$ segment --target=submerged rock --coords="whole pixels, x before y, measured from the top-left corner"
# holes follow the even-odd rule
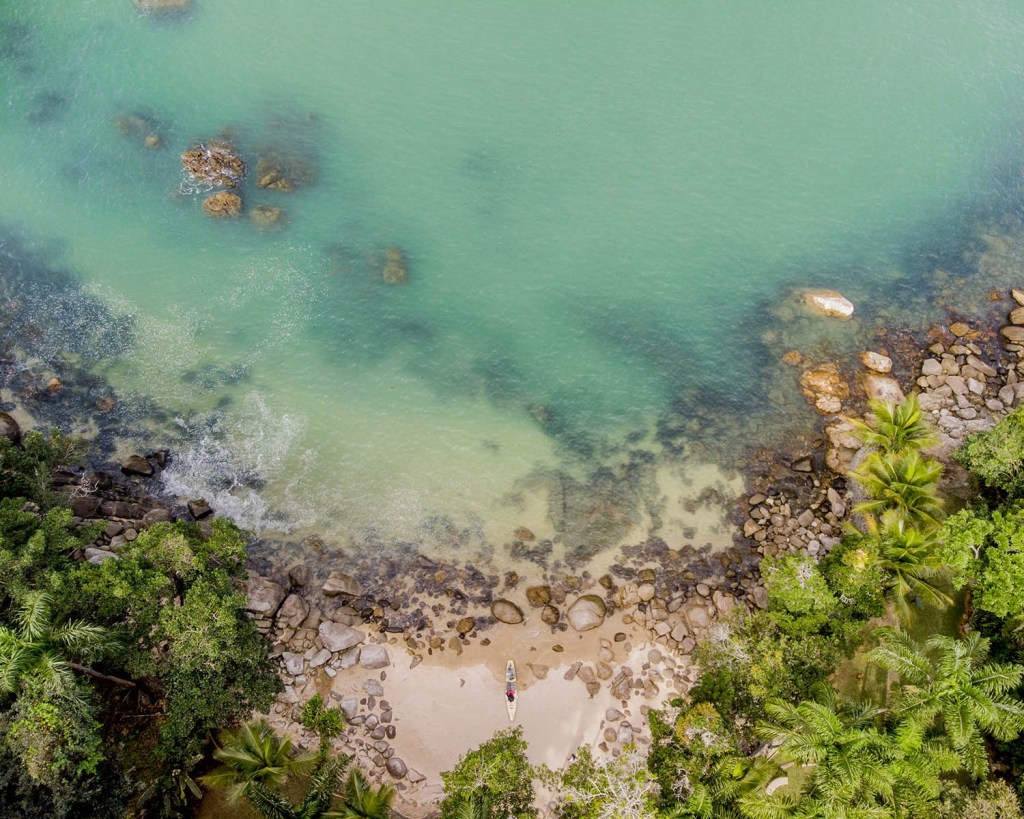
[[[801,377],[801,387],[804,395],[822,414],[838,414],[842,408],[842,400],[849,396],[849,387],[843,379],[835,364],[827,363],[816,368],[805,371]]]
[[[385,264],[382,273],[383,280],[390,285],[406,284],[408,280],[408,271],[404,252],[400,249],[396,247],[390,247],[385,250]]]
[[[204,200],[203,209],[209,215],[216,218],[235,218],[242,210],[242,198],[236,194],[222,191],[211,195]]]
[[[191,4],[191,0],[135,0],[136,7],[146,11],[161,12],[181,12],[187,10]]]
[[[262,204],[253,208],[250,212],[250,220],[262,229],[268,229],[281,227],[284,222],[284,213],[283,208]]]
[[[871,351],[860,352],[859,359],[864,366],[868,369],[878,373],[885,374],[889,373],[892,369],[893,365],[892,359],[879,353]]]

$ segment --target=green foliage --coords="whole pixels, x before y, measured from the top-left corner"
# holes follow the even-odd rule
[[[339,815],[344,819],[389,819],[391,812],[390,807],[396,794],[395,787],[385,783],[376,788],[372,787],[360,770],[352,768],[346,782],[344,797],[344,806]]]
[[[67,707],[66,703],[48,697],[46,691],[33,689],[25,695],[18,698],[11,712],[11,722],[7,740],[10,748],[15,751],[31,779],[52,789],[58,788],[62,780],[94,775],[103,758],[99,724],[88,711]]]
[[[880,712],[869,705],[839,699],[832,688],[823,684],[816,687],[813,698],[797,705],[776,700],[767,705],[769,720],[757,726],[759,736],[778,745],[778,755],[803,766],[807,776],[800,795],[800,815],[828,817],[890,815],[925,818],[933,815],[934,802],[941,791],[941,775],[956,769],[957,759],[941,746],[930,743],[914,725],[901,725],[891,732],[880,726]]]
[[[48,437],[34,431],[24,434],[20,448],[5,438],[0,439],[0,498],[17,498],[30,500],[47,509],[60,503],[59,497],[53,493],[50,487],[50,479],[53,471],[57,466],[77,463],[84,451],[83,443],[54,429]]]
[[[76,620],[58,624],[52,616],[52,598],[42,591],[28,593],[15,615],[16,629],[0,625],[0,693],[16,694],[31,686],[49,698],[63,700],[66,706],[84,709],[86,705],[71,661],[89,662],[108,652],[112,646],[111,636],[102,627]]]
[[[526,758],[526,744],[522,737],[522,728],[518,726],[513,729],[499,731],[488,741],[461,757],[454,769],[441,773],[445,796],[440,806],[442,817],[449,819],[456,816],[462,804],[469,799],[486,797],[491,801],[494,811],[500,816],[521,819],[535,819],[537,811],[533,804],[533,781],[536,773]]]
[[[871,412],[868,423],[857,420],[853,421],[857,435],[864,444],[883,453],[902,454],[912,451],[925,449],[937,443],[937,438],[931,426],[923,417],[916,395],[910,394],[902,404],[892,404],[873,399],[869,404]]]
[[[936,808],[936,819],[1020,819],[1024,818],[1018,801],[1012,789],[1003,780],[995,779],[983,783],[977,789],[969,789],[954,783],[947,786]]]
[[[709,817],[714,816],[755,818],[765,815],[767,810],[781,807],[784,799],[767,795],[765,788],[781,771],[773,761],[762,757],[750,758],[741,751],[742,741],[711,703],[700,703],[687,708],[677,699],[668,712],[652,710],[649,714],[653,745],[648,756],[648,767],[659,783],[661,808],[677,816]]]
[[[868,499],[857,505],[856,511],[879,518],[887,512],[891,512],[906,524],[923,530],[938,526],[942,518],[942,505],[938,497],[938,482],[942,472],[942,466],[938,461],[922,457],[915,451],[902,454],[872,452],[851,474],[865,490]]]
[[[839,604],[818,568],[817,561],[808,555],[791,554],[778,559],[767,558],[762,561],[761,570],[768,590],[769,610],[777,613],[775,619],[787,634],[801,634],[820,630],[834,613]]]
[[[857,532],[846,535],[819,564],[820,571],[835,596],[840,600],[851,620],[861,621],[880,616],[884,610],[884,592],[888,579],[880,564],[879,543],[874,539]]]
[[[221,735],[220,743],[213,756],[221,765],[211,773],[199,779],[205,786],[216,788],[227,788],[227,800],[233,803],[244,794],[251,783],[256,782],[273,787],[280,787],[291,774],[307,769],[316,759],[316,755],[309,753],[294,755],[290,738],[280,738],[264,718],[256,721],[247,723],[232,731],[226,731]]]
[[[126,648],[119,659],[131,675],[155,678],[163,690],[165,716],[161,724],[160,751],[168,762],[178,765],[200,753],[207,731],[233,724],[250,713],[267,709],[281,684],[266,656],[266,643],[244,611],[245,597],[235,590],[233,579],[241,576],[246,546],[238,528],[226,520],[215,520],[211,538],[204,539],[197,528],[179,524],[156,524],[119,552],[120,559],[99,565],[81,564],[65,578],[67,587],[76,589],[77,606],[92,612],[125,635]]]
[[[941,557],[952,569],[954,583],[958,588],[973,582],[973,605],[978,609],[989,612],[1001,618],[1018,621],[1024,618],[1024,502],[1016,502],[989,512],[979,507],[964,509],[946,521],[941,532],[942,538]]]
[[[1024,496],[1024,431],[1024,408],[1019,408],[1004,418],[990,430],[969,436],[962,446],[953,454],[953,458],[968,470],[984,490],[999,498],[1015,499]]]
[[[983,777],[988,769],[983,733],[1005,741],[1015,738],[1024,727],[1024,704],[1010,693],[1019,686],[1024,678],[1024,666],[1008,663],[987,663],[990,641],[975,632],[962,641],[936,634],[922,646],[902,632],[883,627],[876,631],[881,643],[867,655],[870,659],[899,677],[899,686],[891,709],[912,729],[939,734],[948,741],[963,768],[974,777]]]
[[[48,589],[59,585],[60,575],[72,566],[71,554],[95,539],[97,527],[78,528],[74,526],[71,511],[65,508],[55,508],[42,515],[24,509],[24,500],[16,498],[0,499],[0,603],[6,598],[15,604],[20,603],[26,594],[34,589]]]
[[[315,694],[305,705],[302,712],[301,721],[304,727],[315,732],[319,736],[321,753],[326,753],[331,740],[340,735],[344,729],[344,718],[339,708],[326,708],[319,694]]]

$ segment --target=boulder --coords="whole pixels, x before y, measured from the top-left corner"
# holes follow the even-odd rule
[[[527,598],[531,606],[538,608],[545,606],[551,601],[551,590],[549,586],[534,586],[527,588],[526,593]]]
[[[323,646],[333,652],[344,651],[358,645],[364,641],[366,636],[364,632],[332,621],[323,621],[320,625],[318,631]]]
[[[835,364],[828,363],[804,372],[801,377],[801,387],[804,395],[822,414],[836,414],[842,410],[842,400],[849,396],[849,387],[842,378]]]
[[[280,627],[289,628],[298,628],[301,623],[305,620],[309,612],[309,605],[303,598],[296,594],[290,594],[284,601],[277,613],[277,622]]]
[[[600,626],[603,622],[607,611],[604,601],[596,595],[588,594],[580,597],[572,604],[566,613],[567,618],[571,626],[577,631],[586,631]]]
[[[213,513],[213,509],[205,499],[200,498],[188,501],[187,508],[194,519],[198,520],[207,517]]]
[[[544,623],[548,625],[555,625],[559,622],[560,616],[558,609],[551,605],[545,605],[541,613],[541,618]]]
[[[291,652],[283,652],[281,658],[284,664],[286,672],[292,676],[297,676],[303,673],[304,667],[304,655]]]
[[[12,416],[5,412],[0,412],[0,436],[6,438],[12,443],[16,445],[20,443],[21,435],[20,426]]]
[[[801,293],[801,301],[804,307],[813,314],[821,316],[848,319],[854,315],[854,305],[838,291],[830,290],[808,290]]]
[[[358,583],[350,576],[337,571],[331,571],[327,579],[322,588],[322,593],[328,597],[343,595],[350,597],[358,597],[361,593],[361,589]]]
[[[193,180],[219,187],[236,188],[245,177],[245,164],[234,145],[222,140],[214,140],[206,144],[201,143],[181,155],[182,166]]]
[[[391,776],[396,779],[401,779],[405,777],[408,771],[406,764],[400,758],[393,756],[385,764],[386,769]]]
[[[1024,344],[1024,326],[1009,325],[1001,328],[1000,333],[1007,342],[1018,344]]]
[[[491,613],[499,622],[510,624],[518,624],[523,622],[524,618],[522,610],[514,603],[506,599],[498,599],[493,602],[491,606]]]
[[[154,469],[147,459],[140,455],[136,454],[129,457],[121,466],[121,471],[125,474],[148,477],[154,475]]]
[[[93,564],[98,565],[108,560],[115,559],[119,559],[116,553],[95,548],[90,547],[85,550],[86,560]]]
[[[467,617],[460,619],[456,625],[456,630],[460,635],[464,635],[472,631],[475,626],[475,620],[471,617]]]
[[[216,218],[234,218],[242,211],[242,198],[237,194],[225,191],[212,194],[203,201],[203,209],[209,215]]]
[[[383,645],[377,644],[368,644],[361,647],[360,660],[360,664],[367,669],[378,669],[386,667],[390,665],[390,659],[387,650]]]
[[[143,525],[148,527],[160,522],[166,522],[171,520],[171,516],[168,510],[161,508],[149,510],[143,517],[142,520]]]
[[[262,576],[254,575],[248,581],[246,610],[261,617],[269,618],[275,615],[286,596],[286,590],[280,585]]]
[[[892,370],[893,364],[892,359],[879,353],[869,351],[860,352],[859,358],[861,362],[867,369],[883,374],[887,374]]]
[[[864,390],[869,399],[882,401],[886,403],[899,404],[905,400],[905,396],[898,382],[893,378],[872,374],[866,376],[864,380]]]

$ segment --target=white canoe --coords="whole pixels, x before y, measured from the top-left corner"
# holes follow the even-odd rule
[[[518,696],[517,682],[515,666],[513,661],[509,659],[506,669],[505,702],[510,722],[514,721],[517,706]]]

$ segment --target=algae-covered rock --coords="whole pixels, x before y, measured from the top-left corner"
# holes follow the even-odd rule
[[[203,203],[203,209],[209,215],[216,218],[234,218],[242,211],[242,198],[234,193],[223,191],[210,195]]]

